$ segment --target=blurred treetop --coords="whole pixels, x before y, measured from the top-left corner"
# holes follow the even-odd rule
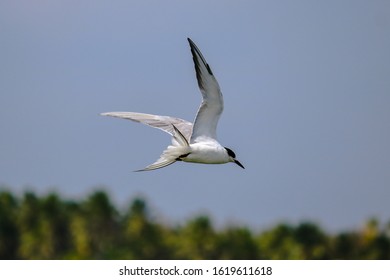
[[[146,202],[139,198],[135,198],[123,214],[114,207],[105,191],[97,191],[80,201],[70,201],[64,200],[54,193],[41,197],[27,191],[22,197],[17,197],[8,191],[0,191],[0,259],[390,259],[390,223],[382,229],[377,220],[373,219],[366,222],[365,226],[359,230],[329,234],[312,222],[303,222],[297,225],[280,224],[261,232],[256,232],[244,227],[231,226],[217,231],[208,216],[201,216],[188,220],[183,225],[172,226],[161,223],[151,218]]]

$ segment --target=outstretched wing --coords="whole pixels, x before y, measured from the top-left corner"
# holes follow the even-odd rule
[[[210,67],[203,56],[200,51],[192,40],[188,38],[195,67],[196,75],[199,87],[202,94],[202,101],[194,122],[192,135],[191,135],[190,143],[207,140],[216,140],[216,130],[218,122],[223,110],[223,97],[219,85],[212,72]]]
[[[109,112],[107,113],[103,113],[100,115],[115,117],[134,121],[162,130],[167,133],[174,136],[175,134],[174,126],[181,132],[189,143],[192,131],[193,124],[192,123],[182,119],[173,117],[165,116],[154,115],[141,113],[129,112]]]

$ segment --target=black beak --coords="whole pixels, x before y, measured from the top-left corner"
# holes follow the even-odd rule
[[[234,159],[234,163],[235,163],[242,168],[245,169],[245,168],[238,160]]]

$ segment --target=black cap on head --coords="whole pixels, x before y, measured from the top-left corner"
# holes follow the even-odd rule
[[[229,156],[233,158],[234,162],[235,163],[242,168],[245,169],[245,168],[239,161],[235,159],[236,156],[234,152],[230,149],[226,147],[224,147],[226,150]]]
[[[229,156],[232,156],[230,157],[235,158],[236,156],[234,152],[230,149],[226,147],[224,147],[226,150]]]

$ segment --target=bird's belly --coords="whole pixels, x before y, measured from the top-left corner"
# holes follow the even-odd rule
[[[198,147],[194,146],[196,147],[192,147],[191,152],[188,156],[182,159],[183,161],[188,162],[197,163],[216,164],[220,164],[229,162],[229,159],[223,147],[212,147],[204,146]]]

